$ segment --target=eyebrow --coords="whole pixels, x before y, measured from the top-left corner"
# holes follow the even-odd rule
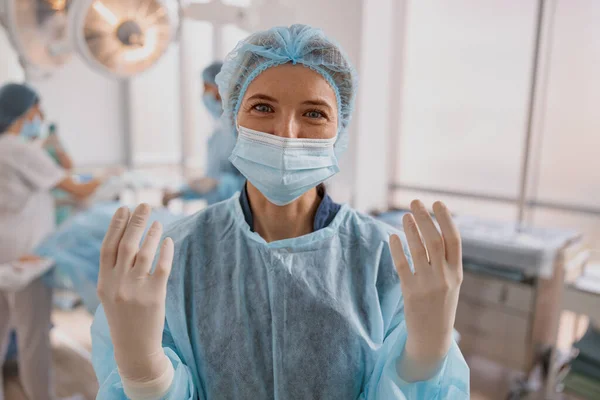
[[[329,110],[333,110],[332,106],[328,102],[324,100],[318,99],[311,100],[303,101],[302,105],[319,106],[325,107],[329,109]],[[278,103],[277,99],[267,95],[258,93],[258,94],[253,95],[247,99],[247,101],[258,100],[262,100],[269,101],[273,103]]]
[[[264,100],[269,101],[274,103],[278,103],[278,101],[274,98],[267,95],[261,94],[256,94],[248,98],[248,101],[253,100]]]
[[[303,105],[322,106],[327,108],[330,110],[332,110],[332,108],[328,102],[324,100],[309,100],[302,103]]]

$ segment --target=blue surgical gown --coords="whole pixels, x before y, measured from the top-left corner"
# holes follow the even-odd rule
[[[237,170],[229,160],[231,154],[236,142],[236,136],[220,122],[217,122],[215,130],[208,141],[207,154],[206,177],[214,179],[218,182],[217,187],[208,193],[200,194],[191,189],[189,185],[184,185],[181,189],[182,198],[185,200],[205,199],[209,205],[231,198],[234,194],[242,189],[245,179],[241,173]]]
[[[175,242],[175,258],[168,284],[163,348],[175,367],[175,378],[165,399],[359,399],[363,400],[420,399],[467,399],[469,395],[469,370],[455,342],[436,375],[427,381],[408,383],[399,378],[397,363],[402,354],[407,337],[399,278],[392,262],[388,240],[391,233],[403,235],[387,225],[358,213],[344,204],[328,227],[301,237],[268,243],[249,229],[237,195],[230,200],[217,204],[179,222],[167,234]],[[94,366],[100,385],[98,399],[125,399],[113,352],[108,326],[102,307],[99,307],[92,329]]]

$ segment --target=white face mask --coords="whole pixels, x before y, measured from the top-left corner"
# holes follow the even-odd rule
[[[272,203],[281,206],[289,204],[311,189],[339,172],[338,162],[334,152],[337,136],[331,139],[298,139],[284,138],[238,126],[238,139],[229,161]]]

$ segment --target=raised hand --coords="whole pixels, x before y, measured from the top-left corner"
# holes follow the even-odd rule
[[[401,286],[404,299],[404,309],[408,336],[405,349],[405,356],[419,365],[423,371],[433,370],[446,355],[451,345],[460,287],[463,278],[461,241],[459,232],[452,220],[450,212],[442,202],[434,203],[433,210],[442,232],[439,232],[423,203],[415,199],[411,205],[412,214],[404,215],[403,223],[414,266],[414,274],[410,269],[408,261],[399,238],[394,235],[390,238],[391,251],[401,282]]]
[[[166,359],[162,347],[162,334],[164,327],[166,291],[167,282],[172,266],[174,247],[172,240],[168,238],[163,241],[155,271],[151,274],[151,267],[161,238],[162,226],[156,222],[151,226],[141,247],[139,245],[152,209],[146,204],[139,205],[131,216],[128,207],[119,208],[113,217],[101,248],[98,294],[106,315],[114,348],[115,358],[121,376],[134,381],[149,381],[159,376],[164,372]]]

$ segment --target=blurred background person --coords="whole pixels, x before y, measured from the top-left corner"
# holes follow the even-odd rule
[[[205,199],[209,205],[228,199],[241,189],[245,180],[238,170],[232,165],[229,159],[236,142],[235,134],[220,119],[223,111],[222,102],[215,79],[222,67],[222,62],[217,61],[205,68],[202,75],[204,90],[202,97],[202,101],[213,121],[214,129],[208,141],[206,167],[206,173],[204,177],[192,179],[178,191],[174,192],[166,191],[163,197],[163,205],[167,207],[172,199],[181,198],[185,200]]]
[[[82,199],[90,196],[101,184],[101,180],[93,180],[84,184],[77,183],[66,171],[53,161],[45,151],[30,140],[40,133],[41,112],[38,94],[28,86],[20,84],[5,84],[0,90],[0,264],[21,260],[36,260],[30,255],[38,244],[55,230],[54,201],[50,193],[52,189],[59,188],[72,195]],[[51,358],[49,334],[52,299],[52,289],[38,279],[16,293],[0,291],[0,360],[3,361],[8,339],[10,323],[14,324],[19,342],[19,370],[24,389],[29,399],[50,400],[54,398],[51,383]],[[0,399],[3,399],[3,387],[0,375]]]

